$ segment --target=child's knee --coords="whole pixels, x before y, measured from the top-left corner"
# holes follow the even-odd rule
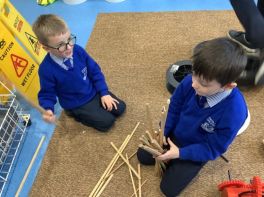
[[[117,108],[118,114],[119,115],[120,115],[124,113],[126,109],[126,103],[124,101],[120,101],[118,105],[118,110]]]
[[[109,131],[112,126],[114,125],[115,119],[115,118],[111,116],[107,118],[100,122],[96,127],[96,129],[98,129],[100,131],[105,132]]]
[[[152,155],[141,148],[138,148],[137,155],[137,157],[140,163],[144,165],[153,165],[155,164],[155,160]]]
[[[161,184],[160,187],[161,192],[167,197],[175,197],[179,194],[176,193],[176,195],[174,191],[173,193],[167,186]]]
[[[173,183],[169,183],[163,179],[160,184],[160,189],[163,194],[167,197],[176,197],[180,194],[181,190],[176,187],[175,186]]]

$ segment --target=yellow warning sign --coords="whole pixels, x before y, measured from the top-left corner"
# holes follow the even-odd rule
[[[36,37],[26,32],[25,33],[25,34],[33,51],[38,55],[39,55],[42,50],[43,52],[43,49],[42,49],[40,44]]]
[[[19,77],[20,78],[26,69],[28,64],[28,61],[25,59],[14,54],[11,54],[11,59],[13,63],[14,69],[17,75],[17,77]]]
[[[37,94],[40,88],[39,85],[39,80],[37,72],[38,70],[38,65],[23,49],[3,23],[0,20],[0,30],[1,28],[0,35],[0,69],[5,75],[16,87],[20,91],[29,99],[35,103],[38,104],[37,98]]]
[[[0,17],[1,20],[5,25],[19,40],[26,48],[33,57],[38,64],[40,64],[45,56],[46,54],[45,50],[43,49],[35,36],[35,35],[30,25],[8,0],[0,0],[0,10],[1,8]]]

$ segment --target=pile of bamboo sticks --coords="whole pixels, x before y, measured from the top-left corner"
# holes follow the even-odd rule
[[[160,124],[159,125],[158,131],[153,130],[152,118],[151,116],[149,104],[147,102],[146,107],[146,109],[148,126],[148,130],[146,130],[145,134],[140,137],[139,139],[142,143],[138,146],[151,154],[155,157],[160,155],[167,151],[163,149],[163,144],[167,144],[164,135],[164,128],[166,115],[166,111],[165,107],[162,107]],[[165,164],[161,161],[156,160],[155,167],[155,175],[160,177],[163,173],[166,168]]]
[[[127,153],[124,156],[123,152],[127,145],[130,140],[134,134],[140,123],[138,122],[136,126],[130,135],[128,135],[122,144],[119,149],[115,145],[113,142],[110,143],[116,152],[115,156],[113,158],[107,167],[105,171],[93,189],[89,196],[90,197],[99,197],[102,193],[113,177],[115,172],[125,163],[128,167],[128,168],[134,192],[131,196],[141,197],[142,193],[141,188],[147,181],[142,182],[140,164],[137,165],[137,170],[130,164],[129,159],[133,157],[137,153],[135,152],[128,157]],[[164,153],[166,150],[163,149],[163,144],[166,145],[166,140],[164,136],[164,129],[166,114],[166,110],[163,106],[161,113],[161,118],[159,126],[158,131],[154,131],[152,124],[152,119],[149,107],[149,104],[146,104],[147,118],[148,126],[148,130],[146,130],[145,134],[139,138],[142,144],[138,146],[150,153],[154,156],[157,156]],[[160,161],[156,160],[155,169],[155,176],[161,176],[166,167],[164,163]],[[119,158],[120,158],[124,161],[114,169],[114,167]],[[138,186],[136,189],[136,184],[134,178],[135,176],[137,179]]]
[[[90,194],[89,197],[99,197],[102,193],[113,177],[115,172],[124,164],[127,164],[129,171],[130,176],[133,187],[134,192],[131,196],[141,197],[141,187],[145,184],[147,180],[146,180],[142,183],[141,179],[141,175],[140,164],[138,164],[137,168],[139,169],[135,170],[133,166],[130,164],[129,159],[133,157],[136,153],[135,151],[131,156],[126,155],[125,157],[122,153],[126,147],[128,143],[134,134],[140,123],[138,122],[136,126],[130,135],[128,135],[122,144],[119,149],[117,148],[113,142],[111,142],[111,146],[115,149],[116,153],[115,155],[107,167],[105,171],[99,180]],[[113,168],[120,157],[123,161],[121,164],[114,169]],[[138,178],[137,179],[138,184],[138,188],[136,188],[136,183],[135,185],[134,177]]]

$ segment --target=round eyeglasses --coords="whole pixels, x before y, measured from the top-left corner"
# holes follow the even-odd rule
[[[50,48],[58,50],[59,52],[63,52],[67,50],[67,46],[70,45],[68,46],[72,46],[76,43],[76,39],[77,39],[75,35],[71,34],[70,38],[68,39],[67,43],[62,43],[57,46],[58,47],[54,47],[46,45],[44,45]]]

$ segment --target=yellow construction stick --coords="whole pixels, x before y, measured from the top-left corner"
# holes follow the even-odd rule
[[[35,152],[29,165],[23,178],[17,191],[15,195],[15,197],[19,197],[19,195],[22,189],[27,178],[29,173],[36,158],[45,138],[44,134],[41,138],[41,139]]]

